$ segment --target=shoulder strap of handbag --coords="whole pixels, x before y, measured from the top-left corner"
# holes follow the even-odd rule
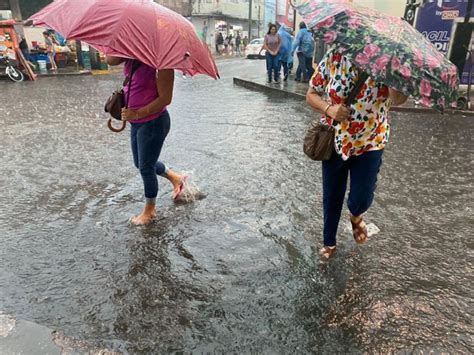
[[[126,104],[125,108],[128,108],[129,98],[130,98],[131,86],[133,75],[136,70],[140,65],[140,62],[136,60],[134,60],[132,66],[130,75],[127,78],[125,84],[124,82],[124,86],[128,84],[128,88]]]
[[[345,105],[348,106],[352,105],[356,100],[355,101],[356,98],[369,76],[366,72],[361,72],[356,82],[354,87],[351,91],[347,97],[345,101]]]

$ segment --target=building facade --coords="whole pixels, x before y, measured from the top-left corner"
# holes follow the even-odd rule
[[[172,10],[182,15],[183,16],[188,18],[192,16],[193,4],[192,6],[193,1],[191,0],[154,0],[155,2]]]
[[[351,0],[354,4],[362,6],[371,8],[390,15],[399,17],[403,17],[407,0],[392,0],[388,1],[372,0]]]
[[[204,42],[214,48],[216,35],[220,32],[225,36],[231,34],[235,36],[237,32],[243,37],[256,38],[261,37],[266,27],[264,23],[265,4],[264,0],[251,0],[252,12],[252,19],[251,28],[252,32],[249,36],[249,12],[250,4],[249,0],[195,0],[193,4],[193,9],[191,19],[198,33]]]
[[[12,17],[12,18],[16,20],[20,20],[22,19],[22,15],[21,14],[19,0],[0,0],[0,11],[11,11]]]

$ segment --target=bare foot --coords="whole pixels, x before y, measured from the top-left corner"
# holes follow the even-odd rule
[[[131,219],[131,223],[135,225],[145,225],[149,224],[156,218],[155,205],[145,205],[145,207],[143,211],[140,215],[135,216]]]

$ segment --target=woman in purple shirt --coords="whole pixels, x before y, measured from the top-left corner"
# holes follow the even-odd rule
[[[277,28],[275,24],[270,24],[268,32],[264,39],[264,43],[260,51],[260,54],[265,48],[266,52],[266,61],[267,73],[268,77],[267,82],[270,83],[272,82],[272,74],[274,79],[275,83],[280,83],[280,66],[281,66],[279,53],[281,45],[281,41],[280,37],[277,33]]]
[[[158,192],[158,182],[157,175],[167,178],[174,186],[173,198],[177,198],[183,189],[185,177],[167,168],[162,162],[158,161],[164,141],[170,129],[170,117],[166,107],[172,102],[174,83],[174,70],[158,70],[137,61],[114,57],[107,57],[107,64],[112,65],[118,65],[124,62],[124,75],[129,76],[134,66],[134,71],[131,82],[128,108],[122,110],[122,120],[131,122],[131,142],[134,164],[139,170],[144,183],[145,205],[143,212],[139,215],[132,218],[131,223],[138,225],[149,224],[156,216],[156,199]],[[124,89],[125,97],[128,97],[128,84]]]

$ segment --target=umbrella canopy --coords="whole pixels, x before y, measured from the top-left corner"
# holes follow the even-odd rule
[[[457,101],[458,96],[457,91],[459,84],[459,80],[456,66],[448,60],[420,33],[405,21],[397,17],[389,16],[367,8],[356,6],[342,0],[311,0],[295,7],[310,28],[328,44],[336,46],[340,52],[345,54],[352,63],[369,74],[372,78],[398,90],[408,96],[412,96],[420,100],[423,105],[442,111],[445,107]]]
[[[180,15],[150,0],[57,0],[29,18],[37,25],[49,27],[62,34],[65,38],[84,41],[107,55],[136,59],[156,69],[177,69],[188,75],[205,74],[217,79],[219,77],[216,65],[208,48],[199,39],[193,25],[186,19]]]

